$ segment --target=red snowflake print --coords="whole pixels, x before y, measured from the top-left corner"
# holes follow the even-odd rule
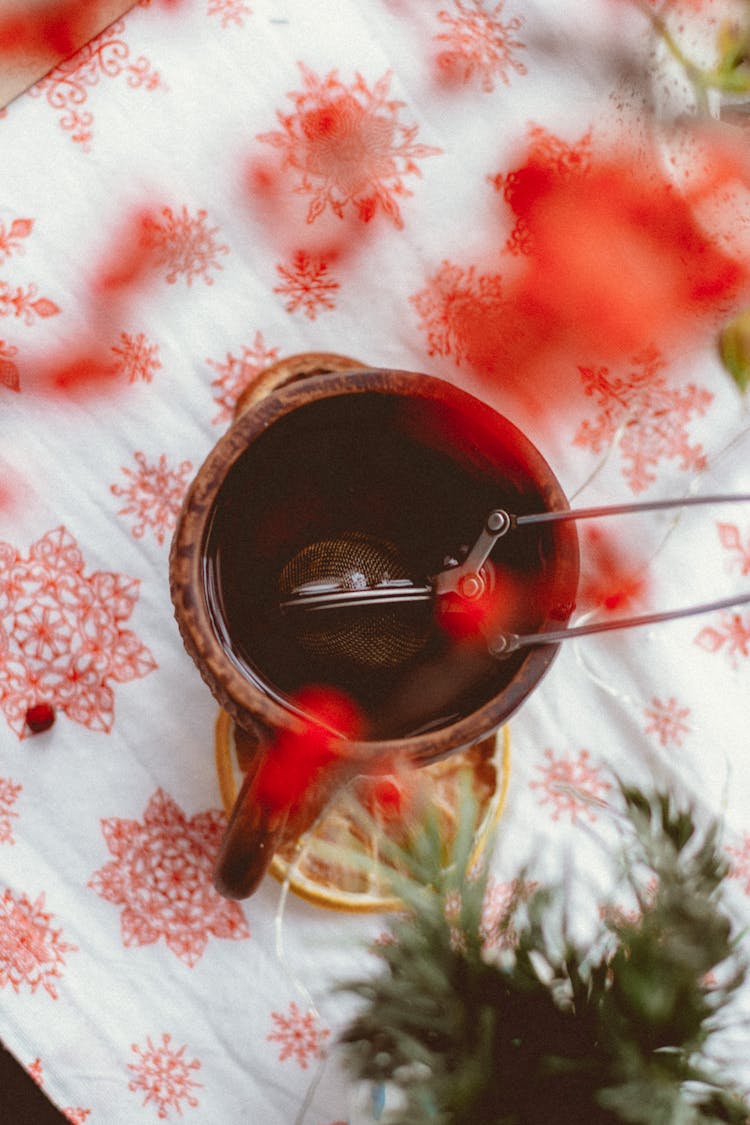
[[[145,1048],[133,1043],[131,1048],[138,1060],[134,1063],[129,1063],[128,1068],[134,1075],[128,1086],[130,1091],[144,1094],[143,1107],[150,1105],[156,1108],[158,1119],[166,1119],[172,1108],[182,1117],[182,1102],[192,1109],[200,1104],[192,1091],[202,1085],[195,1081],[193,1075],[202,1065],[197,1059],[187,1060],[185,1046],[176,1049],[171,1046],[171,1035],[164,1033],[160,1044],[156,1046],[148,1036]]]
[[[18,815],[13,806],[22,791],[22,786],[13,782],[9,779],[0,777],[0,844],[11,844],[15,843],[12,830],[12,822]]]
[[[542,790],[540,805],[552,805],[552,820],[557,821],[566,813],[574,824],[580,814],[585,813],[592,822],[596,819],[596,810],[606,806],[606,794],[612,786],[602,778],[598,767],[591,765],[589,752],[583,748],[576,758],[565,756],[556,757],[551,748],[545,751],[546,765],[536,767],[543,777],[540,781],[530,781],[530,788]]]
[[[444,916],[449,925],[449,946],[455,953],[465,953],[467,949],[467,936],[465,931],[461,926],[461,917],[463,909],[463,899],[460,891],[452,890],[446,896],[444,907]]]
[[[24,893],[16,898],[10,889],[6,889],[0,901],[0,990],[9,984],[16,994],[25,986],[33,993],[41,986],[53,999],[57,999],[56,983],[62,975],[62,969],[65,964],[65,954],[77,950],[76,946],[62,940],[62,931],[53,927],[51,914],[44,910],[44,895],[40,895],[33,903]]]
[[[320,311],[335,308],[335,302],[331,296],[340,289],[340,284],[329,275],[327,263],[322,259],[310,255],[304,251],[299,251],[294,254],[291,266],[277,265],[277,271],[282,279],[282,283],[274,288],[275,292],[287,297],[285,309],[291,313],[301,309],[310,320],[314,320]]]
[[[262,333],[257,331],[252,346],[243,346],[239,358],[228,352],[224,364],[207,358],[206,362],[217,372],[218,377],[211,384],[214,389],[214,397],[220,409],[212,423],[216,424],[231,421],[237,401],[240,395],[261,373],[267,366],[278,358],[278,348],[267,348]]]
[[[144,56],[131,59],[129,46],[122,37],[125,27],[124,21],[117,21],[91,40],[80,50],[63,61],[30,89],[30,95],[36,97],[44,95],[51,108],[60,113],[60,125],[85,152],[90,150],[93,137],[93,113],[85,107],[88,99],[88,91],[99,84],[101,80],[124,76],[129,87],[152,90],[165,85]]]
[[[638,905],[634,907],[628,907],[615,903],[609,903],[602,905],[599,909],[599,916],[611,930],[631,929],[640,925],[646,912],[654,907],[659,889],[659,882],[655,875],[638,891]]]
[[[730,861],[729,878],[736,879],[743,883],[743,891],[750,897],[750,834],[745,834],[741,843],[738,847],[727,845],[725,849]]]
[[[292,1057],[302,1069],[306,1069],[311,1059],[317,1059],[323,1056],[323,1044],[330,1034],[329,1030],[318,1026],[318,1017],[312,1010],[302,1013],[294,1001],[289,1004],[288,1014],[273,1012],[272,1019],[275,1025],[275,1030],[267,1035],[267,1041],[280,1043],[279,1061],[283,1062]]]
[[[655,469],[663,459],[677,460],[682,471],[698,471],[705,467],[706,459],[701,444],[690,444],[687,428],[693,417],[704,415],[713,399],[712,393],[691,383],[683,388],[669,386],[664,372],[665,362],[657,350],[652,349],[633,359],[631,369],[624,377],[612,375],[607,367],[579,367],[585,394],[595,400],[599,412],[593,421],[584,420],[574,438],[574,444],[600,454],[616,439],[624,463],[623,476],[634,493],[643,492],[656,478]]]
[[[746,535],[744,542],[738,525],[726,523],[718,523],[717,528],[721,545],[732,555],[730,568],[737,567],[743,576],[750,574],[750,534]]]
[[[546,175],[561,183],[569,182],[588,168],[592,159],[592,137],[590,131],[572,145],[540,126],[532,126],[529,132],[529,146],[527,163],[522,171],[512,171],[506,175],[500,173],[490,178],[490,182],[503,197],[513,211],[515,220],[513,229],[506,242],[506,249],[513,254],[529,254],[533,246],[533,239],[524,213],[526,208],[518,205],[518,201],[523,198],[526,186],[525,179],[529,165],[543,167]]]
[[[75,1125],[84,1125],[91,1114],[91,1110],[80,1107],[67,1107],[60,1110],[65,1119]],[[44,1084],[43,1066],[38,1056],[27,1068],[29,1075],[37,1084],[42,1089]]]
[[[26,325],[32,325],[39,318],[45,318],[56,315],[60,312],[59,306],[47,298],[38,296],[38,287],[33,283],[26,286],[13,286],[0,279],[0,316],[12,316],[23,321]]]
[[[737,668],[740,658],[750,657],[750,613],[743,616],[739,613],[725,613],[721,615],[719,627],[706,626],[698,634],[695,639],[695,643],[705,650],[713,654],[723,650],[733,667]]]
[[[25,557],[9,543],[0,543],[0,647],[5,644],[5,658],[0,665],[0,706],[11,728],[22,738],[30,733],[25,719],[29,708],[42,703],[95,731],[110,732],[114,719],[114,683],[124,683],[142,677],[157,667],[151,654],[133,632],[123,627],[137,603],[139,582],[123,575],[99,570],[86,574],[84,560],[75,540],[64,527],[58,527],[34,543]]]
[[[237,903],[221,897],[212,886],[212,871],[225,825],[223,812],[209,810],[188,818],[170,796],[159,788],[150,800],[145,810],[143,822],[116,818],[102,820],[102,829],[109,851],[115,858],[94,873],[88,885],[106,900],[122,908],[121,931],[125,947],[153,944],[163,937],[168,948],[189,967],[194,967],[205,951],[210,936],[231,940],[247,939],[250,935],[241,908]]]
[[[9,226],[0,216],[0,265],[15,254],[23,254],[25,240],[31,233],[34,221],[29,218],[18,218],[11,220]]]
[[[48,298],[40,295],[36,284],[16,285],[0,277],[0,317],[11,317],[28,326],[34,325],[39,319],[45,319],[60,313],[60,307]],[[26,217],[16,218],[7,223],[0,216],[0,266],[14,257],[24,255],[25,241],[31,234],[35,220]],[[16,346],[0,339],[0,385],[14,391],[20,391],[20,377],[15,358],[19,350]]]
[[[85,1125],[91,1114],[91,1110],[78,1107],[66,1107],[61,1110],[64,1117],[74,1125]]]
[[[446,920],[450,922],[455,922],[459,920],[463,906],[463,900],[460,890],[452,890],[446,896],[444,906],[444,912]]]
[[[136,468],[121,467],[128,483],[111,485],[111,493],[126,499],[125,505],[119,509],[118,514],[135,517],[132,533],[135,538],[142,538],[148,528],[152,531],[159,545],[163,544],[168,534],[173,531],[186,486],[193,467],[191,462],[183,460],[177,468],[170,468],[163,453],[153,465],[148,462],[144,453],[137,451],[134,455]]]
[[[403,123],[399,120],[404,103],[390,97],[391,72],[386,73],[370,87],[360,74],[349,86],[340,80],[337,71],[331,71],[323,79],[301,64],[304,90],[288,93],[295,110],[289,114],[277,113],[282,130],[260,134],[258,139],[279,149],[283,156],[283,168],[292,168],[297,175],[295,191],[312,196],[306,219],[312,223],[328,206],[340,219],[349,205],[355,208],[360,219],[367,222],[380,210],[399,228],[404,227],[398,200],[412,194],[404,184],[405,177],[420,175],[417,161],[441,153],[440,149],[417,143],[418,125]]]
[[[150,263],[157,269],[162,268],[166,269],[166,281],[173,285],[181,275],[190,287],[194,278],[201,277],[207,286],[215,282],[210,271],[223,269],[218,257],[229,252],[229,246],[218,243],[215,236],[219,228],[206,226],[207,212],[200,208],[193,217],[183,205],[181,213],[175,214],[170,207],[162,208],[159,220],[147,215],[143,223],[143,233],[146,246],[150,253]]]
[[[38,1056],[27,1068],[29,1074],[36,1083],[41,1087],[43,1084],[43,1069],[40,1058]]]
[[[210,270],[221,270],[222,266],[218,259],[220,254],[229,254],[229,247],[216,241],[217,226],[210,227],[206,225],[207,213],[201,209],[193,216],[189,214],[188,208],[183,206],[181,215],[175,215],[171,207],[163,207],[161,223],[149,217],[145,222],[146,240],[153,254],[153,263],[156,268],[162,267],[166,268],[166,280],[171,286],[181,275],[191,286],[193,278],[201,277],[209,285],[215,285]]]
[[[133,383],[139,380],[148,383],[152,381],[155,371],[161,368],[158,345],[149,343],[144,334],[140,333],[136,336],[122,331],[118,344],[112,346],[111,350],[117,358],[117,375],[127,378],[129,383]]]
[[[208,0],[207,12],[209,16],[218,16],[222,28],[226,28],[231,24],[240,27],[244,26],[244,21],[246,17],[252,14],[252,9],[242,0]]]
[[[20,377],[17,365],[14,361],[19,349],[14,345],[10,345],[5,340],[0,339],[0,385],[14,391],[20,391]]]
[[[449,929],[449,947],[451,951],[457,954],[464,955],[468,949],[466,933],[457,926],[451,926]]]
[[[686,720],[690,714],[690,707],[681,707],[675,697],[670,697],[666,702],[654,697],[644,713],[647,720],[646,733],[656,735],[662,747],[675,746],[681,747],[684,735],[690,731],[690,726]]]
[[[513,913],[520,904],[528,901],[538,886],[536,882],[518,879],[506,882],[490,879],[488,882],[480,922],[479,933],[485,951],[506,950],[515,948],[518,941],[518,933],[513,921]]]
[[[487,324],[496,323],[501,316],[504,306],[501,277],[496,274],[478,274],[473,266],[465,269],[444,261],[438,271],[428,281],[427,287],[409,299],[420,317],[421,327],[426,334],[429,355],[452,357],[458,367],[464,361],[480,366],[488,337]],[[496,339],[492,347],[498,347]]]
[[[494,90],[497,79],[509,86],[509,70],[523,76],[528,72],[526,66],[515,57],[517,51],[523,50],[525,45],[514,37],[523,24],[523,20],[517,16],[504,23],[500,19],[505,0],[501,1],[489,12],[481,0],[453,0],[454,8],[452,12],[445,10],[438,11],[438,19],[448,28],[434,37],[441,49],[436,62],[447,81],[466,84],[477,77],[486,93]]]

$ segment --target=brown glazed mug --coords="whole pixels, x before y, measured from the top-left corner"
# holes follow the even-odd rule
[[[542,679],[558,650],[553,643],[526,648],[502,660],[490,654],[487,639],[497,629],[536,633],[562,628],[572,612],[578,583],[579,551],[574,521],[519,527],[496,544],[485,568],[486,595],[479,606],[453,593],[437,598],[431,578],[459,564],[482,530],[489,512],[499,507],[516,514],[568,508],[566,497],[548,464],[529,440],[507,419],[465,391],[429,375],[371,368],[346,357],[311,353],[275,363],[241,396],[232,425],[209,454],[187,492],[173,540],[170,561],[171,594],[184,644],[217,700],[258,747],[224,835],[215,870],[215,886],[226,897],[243,898],[255,891],[278,846],[310,825],[334,793],[356,775],[390,768],[397,758],[419,767],[480,741],[506,721]],[[342,750],[311,773],[309,786],[293,808],[264,802],[259,781],[282,740],[328,720],[308,711],[309,685],[325,686],[353,702],[360,720],[356,735],[331,728],[331,738]],[[370,604],[355,593],[384,585],[396,593]],[[325,606],[328,590],[346,590],[350,603]],[[311,609],[298,592],[315,593]]]

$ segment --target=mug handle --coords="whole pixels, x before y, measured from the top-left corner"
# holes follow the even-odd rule
[[[245,731],[257,744],[229,818],[214,866],[213,881],[216,889],[224,898],[245,899],[255,891],[269,867],[278,848],[286,839],[296,837],[310,825],[343,779],[340,771],[330,766],[323,769],[323,786],[318,776],[315,780],[315,795],[303,801],[293,815],[289,804],[270,802],[264,797],[268,765],[274,752],[272,740],[256,731]],[[356,370],[369,366],[353,358],[331,353],[303,353],[278,361],[265,369],[238,398],[234,413],[235,420],[269,394],[283,387],[310,377]]]
[[[252,894],[264,876],[278,847],[282,842],[289,811],[264,808],[258,799],[259,775],[267,750],[259,742],[245,773],[242,785],[233,805],[214,865],[213,884],[221,896],[231,899],[242,899]]]
[[[297,840],[320,816],[333,796],[363,769],[362,751],[356,752],[344,735],[336,735],[312,717],[305,733],[284,732],[276,739],[267,740],[259,739],[228,821],[215,862],[213,879],[216,890],[224,897],[234,899],[246,898],[256,890],[280,845]]]

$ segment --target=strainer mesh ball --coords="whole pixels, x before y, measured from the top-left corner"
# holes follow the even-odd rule
[[[333,661],[364,670],[393,668],[408,661],[424,647],[432,614],[424,603],[403,603],[360,606],[342,606],[311,611],[300,605],[289,615],[296,639],[305,651],[319,659]],[[348,532],[310,544],[297,552],[281,571],[279,579],[280,602],[292,600],[296,590],[312,583],[333,582],[342,591],[366,590],[381,583],[411,577],[393,543],[360,532]]]

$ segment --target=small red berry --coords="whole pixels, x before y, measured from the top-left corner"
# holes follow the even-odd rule
[[[40,733],[49,729],[55,721],[55,712],[50,703],[43,702],[31,706],[27,709],[25,717],[26,723],[33,733]]]

